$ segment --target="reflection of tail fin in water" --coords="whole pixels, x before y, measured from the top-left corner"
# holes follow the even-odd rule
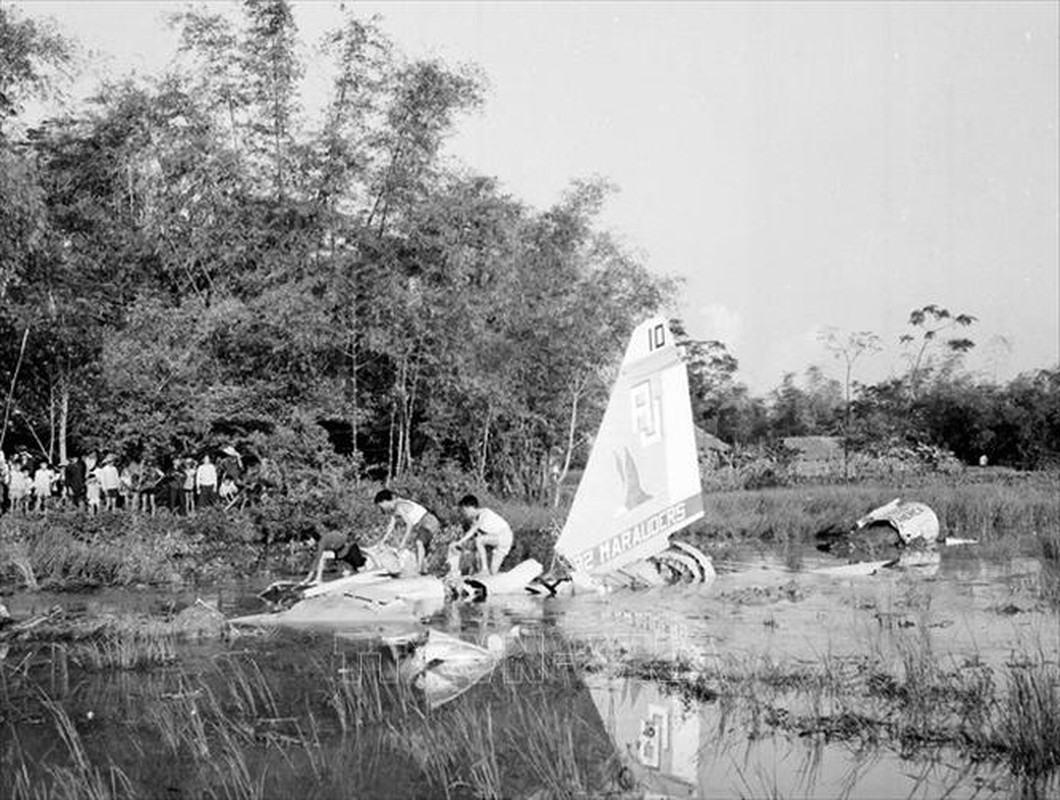
[[[670,536],[700,519],[704,514],[686,369],[665,318],[649,319],[634,330],[563,531],[556,543],[556,551],[569,563],[575,585],[618,582],[627,585],[671,579],[699,582],[709,580],[713,573],[708,557],[696,549],[694,555],[684,548],[671,549]],[[642,482],[645,477],[652,489],[649,493]]]
[[[709,736],[715,725],[707,720],[703,711],[685,706],[678,698],[667,693],[661,685],[643,680],[592,675],[585,678],[598,715],[614,745],[616,759],[621,766],[615,781],[625,791],[619,796],[682,797],[712,796],[716,790],[703,779],[713,746]]]

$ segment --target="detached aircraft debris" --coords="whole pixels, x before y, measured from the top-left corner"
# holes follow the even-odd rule
[[[856,559],[853,563],[814,570],[819,573],[841,576],[870,575],[885,567],[902,569],[931,575],[939,569],[940,561],[937,544],[951,545],[974,544],[976,540],[950,537],[940,540],[940,526],[936,513],[924,503],[896,498],[857,519],[848,531],[824,531],[819,534],[818,550]],[[898,553],[880,561],[864,557],[876,555],[880,550]]]
[[[422,692],[430,708],[437,708],[455,699],[488,676],[508,653],[519,638],[520,628],[514,625],[505,635],[492,634],[487,638],[485,648],[433,628],[419,637],[391,637],[383,639],[398,663],[399,679]]]

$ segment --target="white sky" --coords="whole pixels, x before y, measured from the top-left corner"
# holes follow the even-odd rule
[[[1060,174],[1058,170],[1058,3],[604,3],[353,3],[347,5],[363,16],[377,13],[405,53],[479,63],[491,82],[484,111],[461,121],[448,152],[476,170],[498,177],[510,193],[540,208],[554,203],[571,178],[603,175],[622,188],[605,212],[604,222],[655,271],[687,278],[679,311],[695,336],[723,338],[741,362],[741,377],[757,392],[776,387],[783,373],[818,363],[839,374],[815,338],[820,327],[875,331],[890,345],[884,353],[860,363],[855,377],[878,379],[900,368],[896,341],[912,308],[931,302],[980,317],[969,333],[980,344],[968,364],[1000,379],[1060,362]],[[156,71],[175,52],[175,37],[161,23],[161,14],[182,4],[137,2],[34,2],[15,3],[24,14],[53,17],[86,47],[108,54],[111,73]],[[340,20],[337,3],[295,2],[296,18],[307,44]],[[319,67],[307,75],[307,106],[322,96],[326,75]]]

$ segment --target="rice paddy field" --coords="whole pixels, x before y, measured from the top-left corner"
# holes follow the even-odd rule
[[[713,497],[715,528],[698,532],[719,573],[712,585],[541,600],[522,597],[447,607],[423,619],[422,625],[477,643],[498,632],[516,643],[492,671],[453,701],[434,709],[400,676],[396,656],[373,631],[235,629],[226,619],[262,609],[256,595],[268,577],[181,587],[102,588],[88,593],[11,591],[3,600],[13,618],[0,632],[0,798],[645,798],[650,797],[819,798],[1054,797],[1060,795],[1060,537],[1045,488],[1026,510],[979,498],[980,513],[934,497],[945,532],[978,542],[941,548],[937,555],[862,574],[821,553],[801,533],[723,535],[719,521],[782,505],[818,521],[824,513],[798,488],[757,497]],[[868,490],[850,502],[862,511],[888,492]]]

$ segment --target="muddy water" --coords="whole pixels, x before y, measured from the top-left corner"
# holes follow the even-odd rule
[[[542,606],[514,603],[508,613],[527,628],[535,618],[562,631],[568,641],[589,645],[591,670],[585,681],[606,731],[643,788],[666,797],[898,797],[1060,795],[1057,778],[1029,786],[996,761],[974,759],[942,734],[932,743],[933,726],[952,725],[952,716],[923,709],[939,695],[967,693],[984,678],[1001,684],[1005,675],[1027,663],[1056,666],[1060,661],[1060,615],[1040,598],[1040,560],[1020,557],[993,562],[982,559],[973,546],[946,549],[937,561],[865,575],[834,569],[835,560],[806,551],[796,572],[774,557],[720,565],[718,578],[707,590],[679,588],[554,600]],[[927,685],[923,697],[900,704],[882,702],[888,681]],[[708,678],[696,695],[659,666],[675,661]],[[726,694],[744,698],[726,704]],[[721,694],[704,702],[699,694]]]
[[[932,726],[953,722],[917,706],[933,703],[950,684],[965,692],[986,674],[996,681],[1025,661],[1055,666],[1060,660],[1060,616],[1039,598],[1041,562],[1033,558],[983,559],[974,547],[947,548],[937,563],[861,576],[829,571],[835,561],[804,552],[798,571],[771,557],[719,563],[719,578],[707,589],[670,589],[543,601],[524,598],[472,606],[450,606],[425,622],[475,642],[518,625],[524,649],[552,667],[527,675],[503,667],[438,714],[418,715],[414,733],[391,721],[364,728],[357,749],[339,744],[339,730],[322,723],[320,761],[272,758],[269,782],[249,793],[281,798],[312,777],[318,796],[402,797],[413,796],[478,796],[497,785],[431,775],[416,752],[393,742],[426,741],[486,708],[495,740],[517,746],[523,718],[505,711],[514,698],[524,698],[543,715],[562,719],[556,738],[570,733],[586,788],[616,796],[730,797],[901,797],[1049,795],[1060,790],[1055,776],[1027,784],[1001,756],[970,752],[951,737],[931,737]],[[247,750],[274,736],[305,737],[305,727],[294,717],[316,708],[315,720],[327,719],[327,703],[309,682],[344,670],[373,646],[350,635],[287,633],[180,645],[175,664],[130,673],[80,671],[77,662],[57,668],[53,649],[35,651],[36,667],[19,673],[66,707],[95,763],[117,763],[133,780],[132,795],[155,796],[147,787],[164,785],[167,797],[243,796],[251,784],[220,788],[184,754],[144,770],[157,743],[147,734],[137,739],[144,718],[186,700],[189,673],[207,673],[234,660],[258,665],[277,704],[254,723]],[[36,594],[6,598],[10,611],[21,619],[60,603],[86,614],[164,614],[195,600],[195,593],[161,596],[144,590],[77,597]],[[20,700],[10,654],[2,728],[41,769],[33,779],[43,781],[56,736],[42,714]],[[197,593],[228,616],[260,610],[253,583]],[[512,775],[499,778],[502,796],[533,797],[541,777],[513,767]],[[909,688],[919,680],[933,690],[909,701]],[[269,758],[258,751],[245,768],[263,770]],[[4,747],[5,770],[14,764],[11,747]],[[286,731],[261,730],[265,724],[296,727]],[[574,664],[577,680],[572,684],[563,667]]]
[[[817,663],[824,657],[868,654],[899,658],[912,630],[938,661],[959,661],[972,658],[992,666],[1004,665],[1016,654],[1041,650],[1056,658],[1060,642],[1056,611],[1037,599],[1041,563],[1035,558],[1011,558],[1002,563],[985,562],[966,547],[957,552],[944,552],[939,563],[929,568],[881,569],[871,575],[849,575],[832,571],[835,560],[808,555],[797,572],[773,560],[720,566],[718,578],[707,590],[677,588],[557,601],[551,611],[569,636],[628,642],[631,648],[666,657],[682,655],[698,660],[717,660],[739,656]]]
[[[995,762],[975,763],[943,736],[935,743],[902,740],[895,728],[926,728],[927,736],[953,719],[924,709],[940,694],[962,692],[988,676],[993,680],[1027,662],[1056,666],[1060,660],[1060,615],[1040,599],[1040,561],[1028,557],[986,562],[970,547],[946,549],[938,562],[905,569],[882,569],[871,575],[852,575],[832,569],[834,561],[806,552],[798,572],[773,559],[728,566],[707,591],[645,592],[567,603],[557,612],[558,623],[572,639],[588,639],[613,662],[616,651],[626,658],[680,659],[710,677],[704,688],[722,693],[720,701],[692,702],[673,689],[611,669],[586,680],[606,728],[644,785],[665,796],[901,797],[996,796],[1060,792],[1058,780],[1028,787]],[[904,704],[881,703],[882,683],[896,678],[909,687],[929,683],[930,690]],[[725,693],[744,696],[745,703],[725,703]]]

